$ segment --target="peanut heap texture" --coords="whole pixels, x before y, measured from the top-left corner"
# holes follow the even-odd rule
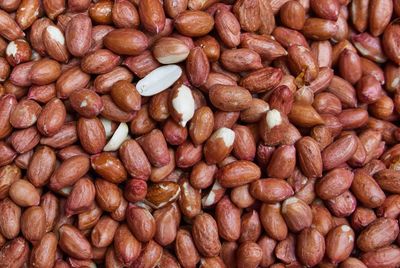
[[[101,268],[304,268],[369,268],[400,267],[400,241],[399,230],[400,200],[400,0],[0,0],[0,268]]]

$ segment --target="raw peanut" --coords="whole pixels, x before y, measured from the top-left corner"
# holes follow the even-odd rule
[[[102,123],[98,118],[94,118],[90,119],[81,117],[77,124],[77,132],[80,142],[82,146],[85,151],[91,154],[95,154],[101,152],[106,144],[106,140],[105,131]]]
[[[264,235],[259,239],[257,243],[261,247],[262,253],[262,259],[260,263],[261,266],[263,266],[267,267],[275,263],[275,259],[274,250],[276,245],[276,241],[269,237]]]
[[[15,128],[26,128],[31,126],[36,123],[38,117],[41,111],[41,108],[39,104],[32,100],[21,100],[16,106],[12,113],[11,114],[9,120],[10,124]]]
[[[141,98],[134,85],[124,80],[122,80],[117,82],[112,86],[111,91],[111,96],[118,107],[127,112],[130,112],[134,110],[140,110]]]
[[[136,7],[130,2],[125,0],[121,0],[123,1],[119,1],[115,2],[112,8],[112,18],[114,25],[115,25],[119,28],[136,28],[138,27],[140,23],[139,18],[139,14]]]
[[[218,227],[218,232],[221,237],[228,241],[234,241],[239,240],[241,227],[240,226],[241,221],[240,216],[240,209],[235,206],[227,196],[224,196],[218,203],[216,207],[216,219]]]
[[[18,205],[24,207],[34,206],[39,204],[40,200],[40,196],[39,192],[31,183],[27,181],[22,179],[23,180],[18,180],[14,182],[11,186],[9,190],[9,195],[14,202]]]
[[[260,246],[254,242],[249,242],[249,241],[241,244],[237,251],[237,261],[238,259],[237,267],[239,268],[250,267],[254,268],[258,266],[262,259],[262,251]]]
[[[295,240],[293,235],[289,234],[284,240],[280,241],[276,244],[275,250],[275,254],[278,259],[284,261],[282,262],[289,263],[296,262],[295,247]]]
[[[128,57],[124,60],[122,64],[126,66],[136,75],[140,78],[143,78],[148,74],[155,69],[160,66],[159,62],[155,59],[150,51],[147,50],[143,52],[142,51],[141,55]]]
[[[111,212],[115,211],[119,206],[121,202],[122,197],[122,193],[121,193],[116,185],[105,180],[101,179],[96,179],[94,185],[95,183],[96,196],[95,194],[96,201],[100,207],[102,209],[106,211]]]
[[[54,263],[55,263],[57,246],[57,238],[55,234],[50,232],[50,233],[45,234],[38,244],[33,248],[31,254],[30,258],[30,262],[33,267],[44,267],[48,268],[53,267]]]
[[[320,150],[316,141],[310,137],[304,137],[298,141],[296,145],[296,149],[298,154],[298,158],[300,163],[300,167],[305,176],[310,177],[321,177],[323,168],[321,154]]]
[[[354,46],[355,46],[360,53],[361,54],[367,58],[378,63],[381,63],[386,61],[386,57],[383,53],[380,40],[377,38],[367,33],[361,33],[352,37]]]
[[[291,111],[288,115],[290,121],[294,124],[300,127],[312,127],[316,125],[323,124],[324,122],[323,118],[319,115],[311,105],[308,105],[304,103],[299,102],[295,102],[292,107]]]
[[[315,190],[317,195],[322,199],[327,200],[336,197],[344,192],[349,189],[353,182],[354,174],[350,171],[346,169],[342,168],[335,168],[326,174],[322,179],[317,182]]]
[[[397,54],[399,49],[398,45],[392,40],[395,40],[399,34],[399,30],[400,30],[399,26],[396,24],[389,24],[385,29],[382,41],[383,48],[386,55],[393,61],[398,64],[400,61],[398,56]],[[390,5],[390,3],[386,1],[386,4]],[[382,22],[378,21],[376,22],[380,23]]]
[[[157,209],[161,208],[175,201],[179,196],[181,190],[178,184],[173,182],[169,182],[168,181],[164,182],[161,182],[156,184],[152,184],[151,187],[148,188],[145,202],[151,207]]]
[[[171,64],[180,62],[185,60],[188,56],[190,51],[188,46],[182,41],[176,38],[168,37],[163,37],[156,41],[153,47],[153,52],[152,50],[154,56],[160,63],[165,64]]]
[[[175,19],[175,26],[179,33],[188,36],[193,37],[197,37],[205,35],[210,32],[214,25],[214,20],[208,13],[201,11],[182,11]],[[194,19],[197,23],[193,26],[192,22]]]
[[[326,250],[328,257],[333,263],[337,263],[341,262],[349,257],[354,246],[354,237],[355,235],[353,230],[347,225],[342,225],[337,227],[336,227],[329,232],[326,238]]]
[[[180,208],[183,215],[189,218],[193,218],[199,214],[200,214],[201,210],[201,198],[200,191],[196,189],[191,185],[187,179],[182,179],[179,181],[180,189],[180,196],[178,200],[178,203]]]
[[[89,178],[83,177],[74,184],[65,204],[65,215],[69,216],[87,211],[93,204],[95,197],[95,193],[96,189],[93,183]]]
[[[311,18],[311,17],[306,19],[304,26],[302,30],[305,37],[308,38],[319,41],[327,40],[333,37],[337,34],[338,28],[338,24],[330,20],[328,20],[317,18]]]
[[[147,156],[149,160],[154,166],[159,167],[166,165],[170,161],[170,157],[169,157],[167,145],[164,137],[161,131],[157,130],[154,130],[149,133],[139,138],[138,142]]]
[[[16,238],[20,231],[21,225],[21,208],[8,198],[6,198],[1,201],[0,202],[0,211],[2,212],[0,218],[0,232],[5,239],[12,239]]]
[[[235,187],[239,186],[255,181],[261,177],[261,172],[259,167],[253,163],[249,161],[244,160],[240,160],[231,163],[227,165],[220,169],[216,175],[222,187]]]
[[[135,202],[140,201],[145,199],[147,192],[147,185],[145,181],[136,179],[132,179],[127,182],[124,189],[124,197],[130,202]]]
[[[14,68],[9,77],[11,84],[9,84],[8,90],[13,91],[23,90],[24,89],[20,87],[26,87],[31,86],[32,82],[31,82],[29,74],[32,67],[35,63],[36,62],[30,61],[31,62],[26,62],[18,65]]]
[[[294,30],[300,30],[303,28],[305,21],[305,10],[301,3],[294,1],[288,1],[281,7],[280,11],[280,15],[282,22],[283,25]]]
[[[169,112],[173,119],[183,127],[185,127],[188,121],[193,117],[195,109],[195,105],[193,96],[191,90],[187,86],[183,85],[179,85],[174,87],[173,87],[169,95]]]
[[[87,156],[81,156],[77,155],[79,156],[74,156],[62,162],[60,166],[56,169],[50,178],[50,182],[49,186],[55,190],[59,190],[63,188],[68,186],[72,186],[78,179],[85,175],[88,171],[90,166],[90,162]]]
[[[89,7],[90,5],[89,11],[89,15],[91,19],[100,24],[111,24],[112,22],[112,12],[113,2],[111,1],[106,0],[102,0],[97,3],[93,5],[88,4]],[[82,3],[79,4],[85,6],[87,5],[83,3]]]
[[[254,137],[251,132],[251,131],[248,127],[241,125],[236,125],[233,129],[235,133],[235,139],[233,151],[234,155],[240,160],[252,160],[255,158],[256,150],[256,142]]]
[[[230,197],[233,203],[237,206],[241,208],[246,208],[251,206],[255,202],[255,198],[252,196],[251,195],[249,189],[249,185],[242,185],[244,186],[239,186],[232,189]]]
[[[59,215],[59,200],[51,192],[47,192],[49,193],[44,194],[41,198],[40,206],[44,209],[45,214],[46,226],[46,232],[48,232],[52,230],[55,224],[55,220]]]
[[[42,239],[45,234],[46,223],[45,220],[45,213],[42,207],[38,206],[32,206],[24,211],[21,217],[21,231],[24,237],[34,245],[38,243]]]
[[[333,220],[332,216],[327,208],[326,208],[322,205],[316,204],[312,204],[311,207],[312,212],[313,216],[312,226],[318,230],[322,235],[326,235],[332,228],[334,223]]]
[[[40,85],[46,85],[56,81],[61,74],[61,67],[59,63],[53,60],[47,59],[44,59],[37,61],[32,67],[30,71],[30,79],[33,84]]]
[[[399,264],[400,258],[400,253],[399,249],[391,247],[384,247],[375,251],[368,252],[363,254],[360,259],[367,267],[375,267],[390,266],[397,265],[398,262]]]
[[[156,231],[154,239],[161,245],[165,246],[171,243],[175,240],[177,232],[177,221],[174,214],[175,207],[171,205],[161,209],[154,211],[154,216],[156,223]]]
[[[48,136],[52,136],[58,132],[61,128],[64,123],[66,115],[66,110],[64,105],[62,101],[58,98],[54,98],[45,105],[40,114],[37,120],[37,125],[38,129],[43,135]]]
[[[223,111],[238,111],[246,109],[250,107],[251,99],[251,95],[249,91],[242,87],[237,86],[221,85],[214,85],[209,92],[209,97],[212,104],[219,109]]]
[[[214,128],[212,129],[216,130],[223,127],[230,128],[232,128],[239,118],[240,114],[240,112],[230,112],[220,111],[216,111],[214,114]]]
[[[162,256],[162,247],[158,244],[152,240],[151,239],[145,246],[139,257],[134,261],[133,266],[134,267],[144,267],[145,265],[149,265],[149,267],[155,266],[158,262],[159,263]]]
[[[311,0],[310,2],[310,6],[313,11],[317,14],[317,16],[321,18],[330,20],[335,21],[338,19],[339,13],[340,5],[339,1],[335,0],[322,0],[324,1]]]
[[[121,57],[106,49],[100,49],[98,50],[93,52],[85,55],[82,59],[81,64],[82,71],[83,71],[90,74],[102,74],[106,73],[110,71],[115,67],[116,67]]]
[[[138,55],[142,52],[147,49],[148,45],[148,40],[144,33],[137,30],[131,29],[117,29],[108,33],[104,38],[104,45],[113,52],[121,55],[125,55],[134,56]]]
[[[399,228],[397,222],[392,219],[378,218],[364,229],[360,234],[357,239],[357,246],[365,252],[372,251],[385,246],[390,245],[397,236],[399,232]]]
[[[73,17],[70,22],[69,22],[65,31],[65,37],[66,43],[68,50],[73,56],[80,57],[84,56],[89,50],[91,45],[92,23],[88,16],[81,14],[83,15],[78,15]]]
[[[354,84],[358,81],[359,81],[362,76],[362,71],[361,60],[357,53],[351,50],[347,49],[345,49],[340,55],[338,64],[339,66],[339,72],[342,78],[343,78],[347,81],[352,84]],[[349,66],[353,66],[350,70]]]
[[[24,33],[14,19],[6,12],[2,10],[1,9],[0,16],[0,35],[2,36],[6,39],[10,41],[12,41],[16,39],[24,37]]]
[[[61,126],[60,130],[54,135],[51,137],[43,137],[39,140],[42,145],[46,145],[56,149],[63,148],[76,142],[78,139],[76,131],[76,126],[75,122],[71,122],[65,124]]]
[[[202,255],[211,257],[219,254],[221,249],[221,244],[218,238],[218,231],[217,224],[211,215],[207,214],[208,213],[204,213],[196,216],[193,223],[192,235],[193,235],[194,242],[197,248]]]
[[[208,76],[210,71],[210,67],[209,62],[207,56],[201,47],[196,47],[192,49],[191,49],[186,62],[186,74],[191,84],[197,87],[204,85],[207,81]]]
[[[65,11],[66,7],[65,1],[59,1],[61,0],[55,1],[50,1],[46,0],[44,1],[43,2],[43,7],[47,15],[50,19],[54,19],[55,18],[59,15]]]
[[[232,12],[231,14],[231,12],[224,10],[218,10],[215,15],[215,27],[218,33],[218,34],[222,41],[227,47],[232,48],[238,46],[240,43],[240,26],[239,22]]]
[[[107,73],[97,76],[94,82],[95,91],[99,93],[107,93],[111,91],[113,85],[119,81],[123,80],[128,82],[132,80],[133,76],[130,71],[123,67],[118,66],[120,67],[115,67],[114,69]]]
[[[93,90],[87,89],[80,89],[82,90],[77,90],[72,92],[69,99],[71,104],[71,107],[77,112],[81,115],[85,117],[90,118],[97,116],[103,109],[103,104],[102,100],[99,95],[96,94]]]
[[[127,178],[127,173],[121,161],[110,153],[101,153],[96,155],[91,156],[91,165],[95,172],[99,174],[103,178],[111,182],[116,183],[120,183]]]
[[[146,0],[144,1],[139,3],[138,12],[139,10],[140,20],[146,30],[153,34],[157,34],[159,33],[164,29],[165,25],[165,14],[161,3],[157,1],[153,0]]]
[[[385,1],[387,0],[379,2],[373,1],[372,1],[369,6],[369,29],[373,36],[378,36],[383,33],[384,30],[390,21],[391,15],[392,17],[393,7],[393,2],[391,1]]]
[[[215,164],[222,161],[233,149],[235,137],[235,133],[233,130],[226,128],[220,128],[212,134],[205,144],[204,149],[204,153],[206,160],[207,164]]]
[[[357,170],[354,174],[354,178],[352,184],[351,189],[359,201],[361,201],[366,207],[373,208],[380,206],[384,201],[386,197],[384,193],[375,180],[368,174],[362,170]]]
[[[311,50],[317,61],[320,68],[329,67],[333,66],[332,65],[332,57],[333,51],[332,46],[329,41],[316,41],[311,44]]]
[[[20,267],[22,266],[28,261],[29,257],[29,247],[28,243],[24,238],[20,237],[18,237],[6,243],[2,248],[0,252],[0,265],[6,267]]]
[[[228,71],[235,72],[240,72],[256,70],[262,68],[261,59],[260,55],[254,51],[246,48],[241,48],[239,49],[231,49],[223,51],[221,54],[220,60],[222,64]]]
[[[16,21],[23,30],[27,29],[38,17],[39,16],[40,8],[41,5],[39,1],[35,0],[25,0],[20,2],[22,3],[20,4],[16,13],[15,19]]]
[[[73,91],[83,88],[85,88],[88,83],[90,79],[90,75],[84,72],[83,71],[79,66],[77,66],[69,69],[62,73],[60,77],[57,80],[56,84],[57,96],[61,98],[68,98]]]
[[[280,83],[282,76],[282,72],[280,69],[267,67],[251,72],[241,79],[239,84],[244,87],[248,89],[252,93],[258,93],[262,92],[269,91],[274,88]]]
[[[137,178],[146,179],[150,176],[151,171],[151,167],[149,161],[146,156],[142,149],[136,141],[132,140],[126,140],[121,146],[119,150],[120,155],[125,168],[126,168],[128,173],[132,176]]]
[[[60,29],[56,26],[50,25],[43,30],[42,36],[45,49],[47,54],[48,54],[54,59],[61,62],[67,62],[69,58],[69,53],[68,53],[64,35]]]
[[[356,140],[353,135],[347,135],[338,139],[322,151],[322,159],[324,166],[324,168],[328,170],[336,167],[348,160],[354,153],[357,147]]]
[[[264,203],[261,208],[260,213],[260,219],[263,226],[268,236],[276,240],[280,241],[286,238],[288,233],[288,229],[285,221],[281,213],[281,207],[280,203],[268,204]]]
[[[93,257],[93,252],[90,243],[86,239],[82,233],[72,225],[64,224],[59,230],[59,237],[60,235],[59,244],[60,248],[65,252],[71,256],[78,259],[89,259]]]
[[[119,224],[118,223],[118,222],[112,219],[108,216],[103,216],[97,223],[95,227],[93,229],[91,234],[91,238],[92,244],[96,247],[106,247],[112,243],[117,229]]]
[[[282,205],[282,214],[289,229],[294,232],[298,232],[302,230],[311,226],[312,220],[312,212],[310,207],[303,201],[295,197],[292,197],[285,200]]]
[[[325,249],[325,242],[323,237],[316,229],[312,228],[307,228],[302,231],[299,236],[296,247],[296,252],[300,262],[306,265],[311,266],[315,265],[321,261],[324,255]]]
[[[382,217],[389,218],[397,218],[400,212],[399,213],[397,205],[400,199],[399,200],[399,195],[391,195],[387,197],[384,202],[377,210],[377,215]]]
[[[261,232],[261,224],[258,213],[257,212],[253,210],[253,211],[247,213],[242,216],[241,231],[240,240],[241,242],[250,241],[256,242],[260,236]]]
[[[90,229],[96,225],[96,224],[99,220],[103,212],[101,208],[95,203],[94,204],[89,210],[88,210],[78,215],[78,222],[77,227],[78,225],[79,230],[86,230]]]
[[[170,158],[170,162],[166,165],[162,167],[156,168],[158,167],[152,167],[150,176],[150,180],[154,182],[158,182],[163,180],[164,179],[175,170],[176,163],[175,160],[175,155],[173,150],[171,149],[169,149]]]
[[[129,228],[136,239],[142,242],[147,242],[151,240],[155,235],[156,229],[155,221],[151,213],[146,209],[134,206],[130,206],[127,210],[127,223]]]
[[[376,220],[377,217],[372,209],[361,207],[356,208],[356,209],[352,215],[351,222],[351,226],[356,230],[361,230],[366,227],[375,220]]]
[[[31,49],[29,45],[26,41],[21,39],[16,39],[18,40],[13,41],[8,44],[5,52],[5,56],[7,61],[10,65],[15,66],[21,63],[29,61],[31,59],[32,53]],[[9,74],[9,65],[5,68],[7,69],[8,66],[8,72]]]
[[[296,163],[296,150],[294,146],[290,145],[282,145],[277,148],[272,154],[271,158],[267,167],[267,173],[269,177],[280,178],[287,178],[293,173]],[[284,167],[279,166],[284,163]]]
[[[16,158],[17,152],[12,149],[11,146],[8,145],[4,142],[0,142],[0,150],[1,154],[0,161],[0,166],[4,166],[12,163],[12,161]]]
[[[39,143],[40,137],[40,135],[36,128],[37,127],[32,127],[28,128],[16,131],[10,136],[10,142],[13,147],[17,152],[21,154],[25,153],[29,151],[35,146]]]
[[[250,186],[250,194],[255,198],[264,202],[271,203],[279,202],[284,200],[292,195],[293,195],[293,191],[291,187],[288,183],[283,180],[279,179],[270,178],[268,179],[263,179],[253,182]]]
[[[122,265],[130,265],[134,260],[138,258],[141,248],[141,244],[133,235],[129,230],[126,224],[121,224],[118,228],[115,233],[114,238],[114,243],[115,257],[119,263],[120,261]]]
[[[328,208],[333,215],[338,217],[342,217],[351,215],[354,211],[356,207],[357,203],[357,201],[354,195],[349,191],[345,191],[345,192],[335,197],[328,200],[327,200],[326,204]]]
[[[53,150],[46,146],[44,146],[36,150],[31,159],[27,171],[27,176],[30,182],[36,187],[40,187],[46,184],[49,180],[56,166],[56,156]]]
[[[177,233],[175,247],[175,251],[178,259],[180,263],[184,266],[191,267],[189,266],[194,266],[200,261],[200,257],[194,244],[193,238],[192,237],[189,231],[184,229],[179,229]]]
[[[12,183],[20,179],[21,179],[21,169],[16,166],[17,165],[6,165],[0,168],[0,199],[3,199],[7,197],[9,189]]]
[[[127,112],[126,112],[120,108],[116,104],[109,95],[103,95],[101,97],[103,104],[104,107],[101,113],[102,116],[109,120],[119,122],[127,122],[131,120],[132,120],[135,115],[135,111]]]
[[[299,45],[291,45],[288,49],[288,60],[289,66],[296,76],[300,75],[304,77],[300,78],[307,84],[309,84],[317,78],[319,72],[319,68],[317,63],[310,50],[306,47]]]

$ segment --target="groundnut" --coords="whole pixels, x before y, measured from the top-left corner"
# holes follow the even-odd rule
[[[282,268],[315,267],[362,268],[400,267],[400,242],[398,221],[400,213],[400,0],[120,0],[0,0],[0,268],[130,267],[135,268]]]

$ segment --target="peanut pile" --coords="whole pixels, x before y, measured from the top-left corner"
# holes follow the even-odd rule
[[[308,267],[331,268],[391,268],[400,267],[400,80],[400,0],[59,0],[0,0],[0,268],[92,268],[96,267],[117,268],[297,268]]]

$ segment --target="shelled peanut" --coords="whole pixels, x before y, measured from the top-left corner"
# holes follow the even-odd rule
[[[400,266],[399,216],[400,212],[400,32],[400,1],[396,0],[135,0],[0,0],[0,268],[34,267],[43,268],[80,267],[183,268],[260,268],[304,267],[375,268]]]

